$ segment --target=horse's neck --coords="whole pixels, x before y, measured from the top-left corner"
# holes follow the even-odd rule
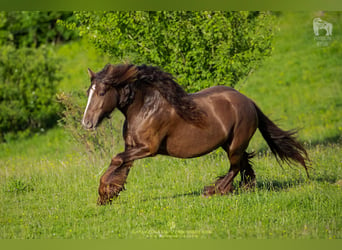
[[[126,117],[131,116],[135,116],[139,113],[143,113],[147,112],[152,113],[158,110],[159,107],[166,101],[158,91],[154,89],[150,88],[149,89],[139,90],[135,90],[133,94],[132,92],[131,95],[132,99],[123,107],[120,110]]]

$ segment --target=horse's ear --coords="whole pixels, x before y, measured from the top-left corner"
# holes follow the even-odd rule
[[[88,74],[91,80],[92,79],[95,77],[95,73],[89,68],[88,69]]]
[[[105,65],[104,70],[108,76],[109,75],[112,74],[113,71],[115,67],[111,64],[110,65],[109,63]]]

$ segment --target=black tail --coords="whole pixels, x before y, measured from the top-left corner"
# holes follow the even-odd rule
[[[257,112],[259,122],[258,127],[263,137],[266,141],[270,148],[272,152],[278,160],[280,158],[282,161],[287,163],[296,162],[300,163],[305,169],[308,177],[309,177],[308,170],[306,163],[310,161],[307,153],[302,144],[296,140],[296,137],[297,131],[295,130],[284,131],[275,124],[254,104]]]

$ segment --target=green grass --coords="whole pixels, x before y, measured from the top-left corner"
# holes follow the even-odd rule
[[[93,71],[97,72],[101,70],[104,66],[106,64],[110,62],[108,56],[104,55],[98,50],[91,46],[88,41],[83,39],[81,40],[68,43],[57,48],[57,54],[61,59],[63,63],[62,65],[63,79],[60,84],[59,89],[64,92],[71,92],[75,90],[83,89],[86,91],[90,84],[90,81],[87,72],[87,68],[91,68]]]
[[[285,167],[281,170],[272,156],[257,157],[254,162],[258,178],[257,189],[253,192],[244,192],[238,189],[234,195],[229,196],[206,198],[201,197],[201,191],[204,185],[210,184],[217,175],[224,173],[227,169],[226,157],[219,152],[201,158],[190,160],[178,160],[166,157],[159,157],[138,161],[132,170],[128,179],[127,189],[112,206],[96,207],[98,179],[106,165],[106,161],[93,162],[75,151],[59,159],[39,158],[33,155],[24,161],[17,158],[11,161],[1,160],[1,215],[0,235],[2,239],[67,238],[75,239],[104,238],[206,238],[214,239],[223,238],[321,238],[326,239],[341,238],[342,168],[340,157],[341,145],[337,144],[330,147],[317,146],[309,150],[316,170],[312,173],[312,180],[307,180],[302,169]]]
[[[312,13],[286,13],[281,18],[272,56],[244,82],[238,84],[238,89],[256,101],[263,111],[287,129],[301,127],[299,135],[308,150],[312,162],[311,179],[307,179],[304,170],[299,167],[279,166],[274,158],[266,149],[266,145],[258,134],[249,148],[258,152],[253,162],[257,176],[257,188],[250,193],[237,188],[233,195],[203,198],[201,194],[203,187],[212,183],[216,177],[227,172],[229,165],[224,152],[219,150],[204,157],[188,160],[159,156],[135,162],[128,178],[127,188],[111,206],[97,207],[96,203],[99,178],[108,166],[111,156],[88,155],[62,128],[52,129],[41,135],[25,140],[14,141],[8,144],[0,144],[0,239],[111,239],[162,238],[239,239],[243,238],[274,239],[342,239],[342,147],[341,134],[342,130],[341,53],[341,39],[338,35],[339,26],[334,24],[334,38],[337,42],[326,48],[318,48],[314,42],[312,32]],[[66,60],[64,71],[68,78],[61,85],[61,91],[71,91],[76,88],[87,88],[88,80],[84,69],[97,52],[75,53],[84,46],[77,43],[60,48],[59,53],[66,56],[72,52],[73,61]],[[100,68],[101,59],[93,65]],[[84,57],[84,62],[77,64]],[[119,119],[115,114],[112,119]],[[239,180],[235,181],[236,188]]]

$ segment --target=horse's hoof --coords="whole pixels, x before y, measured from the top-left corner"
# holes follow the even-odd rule
[[[113,198],[109,199],[107,198],[103,198],[99,197],[97,201],[97,205],[101,206],[106,205],[111,205],[113,201]]]
[[[204,193],[200,196],[203,198],[204,198],[208,199],[212,197],[212,195],[204,194]]]
[[[216,190],[215,186],[206,186],[203,191],[202,197],[208,198],[209,197],[214,195],[215,193],[216,195]]]

